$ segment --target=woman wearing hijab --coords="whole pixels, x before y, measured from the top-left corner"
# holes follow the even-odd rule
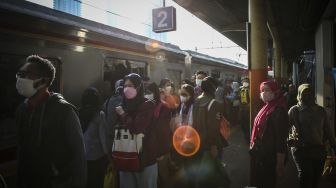
[[[195,95],[194,94],[194,87],[188,84],[185,84],[181,86],[180,96],[181,104],[179,115],[180,122],[180,125],[187,125],[192,126],[192,111],[194,100]]]
[[[107,152],[106,129],[105,116],[104,112],[100,110],[100,95],[97,89],[90,87],[84,91],[81,100],[81,107],[79,110],[79,117],[83,131],[84,137],[85,146],[88,171],[88,177],[87,188],[103,188],[104,179],[107,165],[107,158],[106,156]]]
[[[261,82],[260,89],[260,97],[265,104],[264,105],[255,118],[250,143],[251,163],[252,161],[251,170],[251,186],[255,186],[259,188],[272,188],[276,186],[276,179],[283,174],[287,149],[286,140],[288,133],[289,126],[288,122],[287,107],[285,100],[276,82],[272,81]]]
[[[298,103],[291,108],[288,113],[290,125],[292,126],[292,132],[290,136],[295,137],[296,143],[292,145],[291,149],[294,161],[296,163],[300,185],[300,188],[317,188],[323,170],[323,166],[326,158],[325,146],[327,139],[336,152],[336,142],[334,137],[333,137],[327,114],[324,108],[316,104],[315,101],[314,91],[310,84],[301,84],[298,89],[298,93],[297,97]]]
[[[145,136],[143,142],[142,161],[143,169],[139,172],[132,172],[120,171],[120,188],[157,188],[157,183],[158,169],[155,154],[147,153],[151,148],[156,147],[150,144],[156,144],[151,135],[152,128],[151,128],[155,105],[152,101],[145,99],[144,94],[144,87],[142,82],[142,78],[137,74],[131,73],[124,78],[123,101],[121,106],[116,107],[116,111],[121,117],[123,123],[125,127],[129,129],[131,133],[136,134],[143,133]]]

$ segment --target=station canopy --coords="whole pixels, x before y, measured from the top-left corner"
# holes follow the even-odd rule
[[[282,51],[285,58],[294,58],[299,56],[306,50],[310,50],[314,49],[315,33],[318,25],[322,18],[335,18],[336,0],[265,0],[267,9],[265,12],[268,24],[270,28],[275,28],[277,31]],[[199,18],[243,48],[246,49],[246,22],[248,22],[248,6],[249,0],[173,0],[178,4]],[[269,34],[270,41],[272,38],[270,32]]]

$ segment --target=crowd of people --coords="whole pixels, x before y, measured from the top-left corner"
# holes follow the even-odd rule
[[[222,181],[207,175],[203,164],[206,159],[220,165],[223,149],[228,143],[220,134],[220,125],[222,117],[226,117],[232,127],[240,125],[246,141],[250,144],[251,166],[251,186],[262,188],[274,188],[277,180],[283,174],[288,156],[288,148],[290,148],[297,168],[301,188],[316,188],[318,184],[326,157],[326,140],[336,152],[336,142],[331,130],[326,112],[323,107],[316,104],[313,88],[308,84],[301,85],[298,89],[297,102],[293,101],[295,94],[295,85],[290,85],[288,93],[284,93],[275,81],[266,81],[260,84],[260,98],[265,103],[251,124],[249,118],[249,78],[243,78],[239,81],[220,81],[208,75],[203,71],[199,71],[190,79],[184,79],[181,87],[177,89],[172,80],[165,78],[160,80],[159,84],[147,77],[142,78],[139,74],[125,72],[114,84],[114,93],[104,101],[98,89],[90,87],[83,92],[79,109],[67,101],[60,94],[48,91],[55,77],[55,68],[50,61],[33,54],[27,58],[25,63],[16,74],[17,80],[16,86],[18,93],[27,99],[18,107],[16,118],[19,133],[18,152],[18,187],[27,188],[55,188],[86,187],[103,188],[108,165],[115,171],[114,186],[122,188],[191,187],[223,187]],[[171,144],[175,130],[183,126],[190,126],[198,133],[200,140],[199,148],[195,154],[187,157],[179,154]],[[129,145],[116,151],[116,143],[123,139],[128,140],[141,138],[141,147],[135,161],[131,157],[119,159],[114,152],[135,153],[129,152]],[[121,130],[128,130],[128,136],[120,136]],[[131,168],[118,169],[120,165],[131,166]],[[128,164],[121,164],[122,159],[130,160]],[[197,146],[187,146],[191,150]]]

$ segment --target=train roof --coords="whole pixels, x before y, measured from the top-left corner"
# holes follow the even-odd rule
[[[208,55],[193,51],[188,50],[184,50],[192,56],[203,60],[209,61],[226,65],[236,67],[236,68],[247,69],[247,66],[236,61],[226,58],[219,58],[213,57]]]
[[[126,31],[113,27],[83,18],[66,13],[56,10],[45,7],[37,4],[25,1],[19,0],[0,0],[0,12],[7,11],[14,13],[22,14],[61,24],[66,25],[77,28],[81,30],[98,33],[120,39],[145,45],[149,45],[147,44],[154,41],[149,38]],[[183,51],[177,46],[169,43],[164,43],[159,41],[155,41],[159,44],[158,49],[167,51],[183,55]]]
[[[241,69],[247,69],[247,66],[244,65],[232,60],[224,58],[216,58],[211,56],[188,50],[182,50],[176,45],[161,42],[139,35],[113,27],[73,15],[49,8],[30,2],[19,0],[0,0],[0,12],[7,16],[3,16],[2,20],[5,24],[14,25],[17,30],[18,25],[22,24],[23,29],[30,27],[30,30],[33,26],[33,32],[44,32],[46,30],[63,34],[58,36],[67,37],[67,39],[71,36],[75,38],[79,37],[75,34],[70,34],[74,31],[79,31],[86,32],[90,36],[86,38],[93,40],[94,42],[99,41],[104,45],[111,45],[107,43],[116,41],[114,39],[118,39],[118,45],[126,49],[126,45],[121,41],[127,41],[133,43],[135,48],[145,50],[145,46],[147,46],[154,41],[158,43],[157,49],[166,51],[178,55],[183,58],[187,52],[195,58],[204,61],[226,65]],[[32,26],[29,22],[34,20],[37,18],[39,22]],[[108,36],[112,38],[112,40],[106,40],[100,36]],[[60,24],[64,26],[60,28],[52,23]],[[25,20],[19,20],[18,16],[20,16]]]

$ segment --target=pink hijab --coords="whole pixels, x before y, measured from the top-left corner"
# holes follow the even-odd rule
[[[260,85],[260,92],[264,92],[264,86],[267,85],[275,95],[275,97],[272,101],[266,102],[255,118],[250,142],[252,147],[253,145],[256,137],[261,138],[267,125],[265,121],[267,116],[272,113],[275,109],[275,108],[279,106],[280,107],[287,108],[287,105],[285,99],[282,94],[279,87],[275,81],[265,81],[267,82],[262,82]]]

